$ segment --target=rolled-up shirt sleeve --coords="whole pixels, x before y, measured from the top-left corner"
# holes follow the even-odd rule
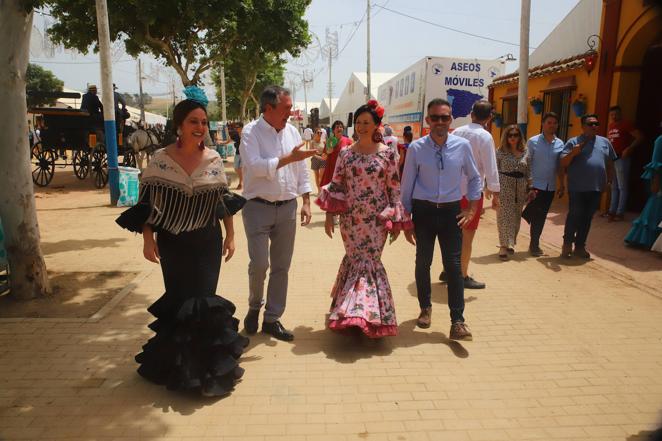
[[[412,213],[412,202],[414,186],[417,178],[416,155],[416,149],[410,146],[405,157],[405,161],[402,174],[401,189],[401,201],[405,209],[408,213]]]
[[[467,177],[468,184],[467,187],[467,200],[478,200],[481,198],[482,186],[481,178],[476,165],[471,148],[467,145],[465,148],[463,171]],[[493,160],[496,162],[496,155]]]
[[[498,168],[496,162],[496,151],[493,139],[492,139],[491,135],[487,135],[482,141],[480,152],[481,156],[482,168],[485,174],[485,178],[488,190],[492,192],[500,192],[500,186]]]
[[[310,193],[312,189],[306,160],[302,160],[297,162],[297,192],[301,195],[306,193]],[[295,145],[298,145],[302,143],[302,139],[298,132],[295,132],[295,137],[296,141]]]
[[[243,130],[240,145],[240,153],[241,159],[245,166],[250,168],[252,173],[256,177],[265,178],[272,181],[276,176],[276,173],[279,161],[279,157],[269,158],[262,158],[260,154],[260,147],[257,133],[254,133],[255,127],[252,127],[251,130]]]

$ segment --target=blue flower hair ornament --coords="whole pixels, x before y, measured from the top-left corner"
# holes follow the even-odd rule
[[[187,99],[195,101],[202,105],[206,108],[209,101],[204,91],[196,86],[187,86],[183,91],[187,98]]]

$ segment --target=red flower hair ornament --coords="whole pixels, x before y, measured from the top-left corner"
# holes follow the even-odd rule
[[[367,106],[374,110],[380,119],[383,118],[384,113],[385,111],[383,107],[379,105],[378,101],[374,99],[372,99],[367,102]]]

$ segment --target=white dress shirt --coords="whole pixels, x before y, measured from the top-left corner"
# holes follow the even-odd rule
[[[499,192],[500,188],[499,177],[496,160],[496,150],[492,135],[479,124],[475,123],[471,123],[455,129],[452,134],[467,139],[470,143],[472,151],[481,180],[482,186],[486,182],[488,190],[492,192]],[[461,187],[463,195],[467,195],[467,180],[464,176]]]
[[[248,199],[259,197],[272,202],[289,200],[311,191],[308,169],[305,161],[294,162],[277,169],[279,158],[291,152],[302,140],[296,128],[288,123],[282,130],[277,131],[261,117],[259,119],[248,124],[243,128],[240,146],[240,151],[244,182],[243,196]]]

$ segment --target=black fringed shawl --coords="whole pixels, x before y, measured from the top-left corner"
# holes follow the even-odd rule
[[[155,153],[147,168],[142,173],[139,203],[122,213],[116,221],[122,227],[135,232],[141,232],[144,224],[150,225],[156,230],[164,230],[174,234],[191,231],[207,226],[218,219],[235,213],[241,209],[245,201],[242,197],[228,191],[226,178],[221,157],[214,151],[206,149],[201,163],[189,177],[182,167],[167,154],[164,148]]]

